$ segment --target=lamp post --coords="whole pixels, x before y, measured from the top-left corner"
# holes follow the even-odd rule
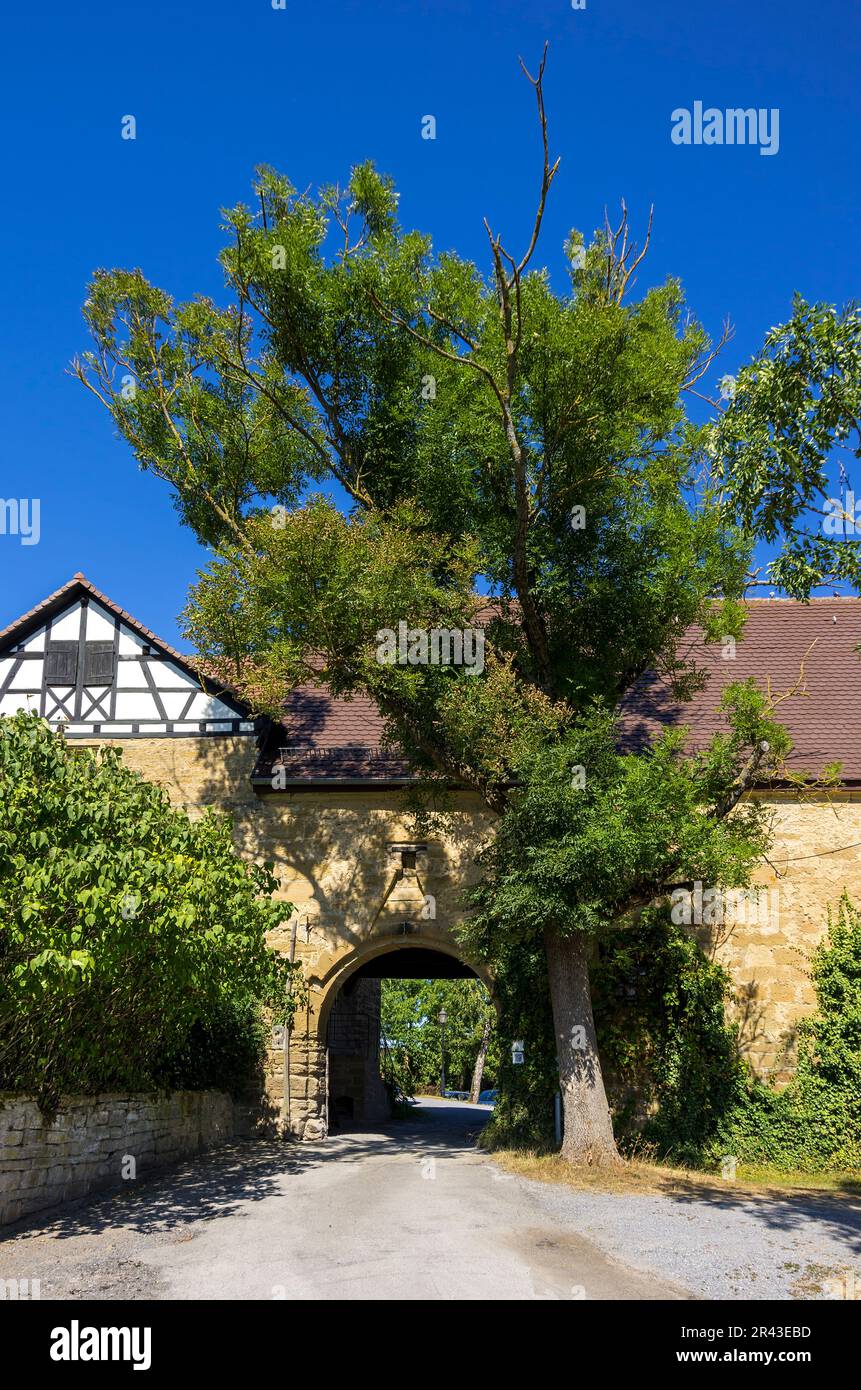
[[[447,1015],[444,1007],[439,1014],[439,1021],[441,1028],[441,1085],[440,1094],[444,1097],[446,1093],[445,1054],[445,1027],[447,1020]]]

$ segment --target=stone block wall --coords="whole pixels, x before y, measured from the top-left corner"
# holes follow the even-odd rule
[[[46,1123],[34,1101],[13,1096],[0,1096],[0,1225],[98,1191],[110,1189],[229,1140],[238,1130],[233,1100],[226,1093],[212,1092],[179,1092],[166,1099],[131,1096],[108,1095],[92,1098],[72,1097],[65,1100],[53,1123]]]
[[[413,828],[398,791],[366,789],[312,789],[257,797],[250,785],[255,740],[229,736],[206,739],[142,739],[123,742],[125,763],[166,787],[175,803],[194,814],[211,805],[234,815],[237,850],[250,859],[272,861],[281,883],[280,895],[295,905],[295,920],[271,935],[272,948],[289,952],[294,945],[310,985],[310,998],[285,1043],[270,1048],[267,1090],[284,1130],[313,1139],[325,1133],[327,1077],[325,1036],[328,1008],[355,963],[399,944],[457,950],[450,930],[462,913],[462,889],[475,874],[474,853],[493,822],[476,797],[465,793],[452,796],[453,813],[447,832],[429,836],[418,879],[404,880],[386,897],[392,875],[391,842],[413,839]],[[693,925],[692,930],[728,969],[733,982],[742,1049],[757,1071],[780,1083],[792,1075],[794,1026],[815,1007],[809,957],[826,930],[827,910],[836,906],[844,889],[861,905],[861,792],[850,790],[804,800],[791,793],[762,794],[773,818],[773,844],[755,879],[777,898],[777,915],[764,920],[726,922],[715,932]],[[422,916],[425,894],[433,895],[433,917]],[[406,920],[421,936],[399,939]]]
[[[771,815],[773,840],[767,859],[755,873],[755,885],[767,891],[767,912],[764,899],[732,915],[737,918],[710,932],[696,932],[706,949],[711,949],[729,972],[735,995],[733,1013],[738,1023],[741,1049],[758,1073],[779,1085],[789,1080],[794,1069],[796,1024],[815,1009],[816,997],[810,974],[812,952],[826,934],[829,910],[835,910],[844,891],[861,907],[861,794],[848,790],[801,800],[790,792],[759,795]]]

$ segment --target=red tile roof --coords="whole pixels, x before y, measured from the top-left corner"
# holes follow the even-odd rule
[[[773,692],[782,693],[796,685],[803,665],[805,675],[798,692],[780,706],[779,717],[796,744],[790,766],[816,775],[827,762],[840,761],[844,783],[861,785],[861,598],[816,598],[806,605],[788,599],[750,600],[744,637],[736,646],[734,659],[724,660],[721,645],[705,646],[698,631],[689,632],[683,652],[709,675],[705,687],[685,706],[674,702],[665,681],[647,675],[631,690],[622,707],[622,742],[632,750],[644,746],[661,727],[680,723],[691,727],[691,747],[698,747],[723,726],[716,710],[724,684],[752,676],[764,689],[770,679]],[[283,768],[287,783],[297,784],[399,783],[413,776],[406,759],[382,747],[383,719],[368,696],[334,697],[322,686],[303,686],[289,694],[281,722],[271,730],[253,774],[255,781],[267,782],[277,768]],[[197,670],[194,658],[176,651],[102,593],[80,573],[0,633],[0,649],[22,640],[81,593],[92,597],[213,690],[245,710],[240,701]]]
[[[280,725],[275,727],[267,740],[253,775],[254,780],[269,781],[276,769],[282,769],[287,782],[400,782],[413,779],[414,774],[404,757],[382,746],[384,721],[372,700],[363,694],[350,698],[332,697],[325,687],[302,686],[290,693]]]
[[[814,598],[808,605],[786,599],[750,600],[744,638],[736,644],[734,659],[723,659],[721,644],[705,646],[698,631],[690,631],[682,651],[707,673],[707,684],[689,703],[680,706],[672,698],[666,682],[647,675],[631,690],[622,707],[622,743],[631,750],[645,745],[661,727],[679,723],[691,727],[691,747],[700,746],[724,726],[716,709],[725,684],[753,676],[764,690],[769,680],[776,695],[795,687],[803,666],[804,678],[797,693],[780,706],[779,717],[796,744],[789,766],[816,775],[829,762],[840,761],[846,784],[861,783],[861,657],[855,649],[861,644],[861,598]],[[270,735],[254,773],[255,780],[265,782],[281,767],[287,783],[391,783],[410,779],[407,762],[381,749],[383,720],[368,697],[334,698],[323,688],[306,686],[291,693],[281,723]]]
[[[780,705],[776,716],[790,734],[795,746],[790,762],[792,769],[817,774],[828,762],[841,761],[844,782],[861,782],[861,729],[858,719],[861,703],[861,598],[814,598],[808,604],[782,599],[750,601],[743,639],[736,646],[734,659],[723,659],[721,645],[705,645],[696,631],[689,634],[690,650],[697,665],[708,673],[708,683],[686,706],[673,703],[665,683],[646,677],[629,694],[622,709],[625,744],[639,747],[661,727],[678,723],[690,726],[692,747],[700,746],[725,726],[716,709],[725,684],[753,677],[764,690],[769,682],[774,696],[799,688]]]

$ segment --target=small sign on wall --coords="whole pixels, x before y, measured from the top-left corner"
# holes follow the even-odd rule
[[[525,1044],[524,1040],[516,1040],[512,1042],[512,1063],[516,1065],[520,1065],[524,1063],[525,1051]]]

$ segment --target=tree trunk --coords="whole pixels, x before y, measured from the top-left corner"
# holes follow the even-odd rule
[[[553,931],[544,935],[563,1109],[563,1130],[562,1157],[573,1163],[595,1165],[619,1162],[601,1070],[592,1008],[588,962],[588,938],[586,933],[576,931],[566,938]]]
[[[474,1104],[478,1103],[489,1044],[491,1027],[491,1020],[489,1014],[485,1019],[482,1037],[474,1068],[470,1096],[470,1101]]]

